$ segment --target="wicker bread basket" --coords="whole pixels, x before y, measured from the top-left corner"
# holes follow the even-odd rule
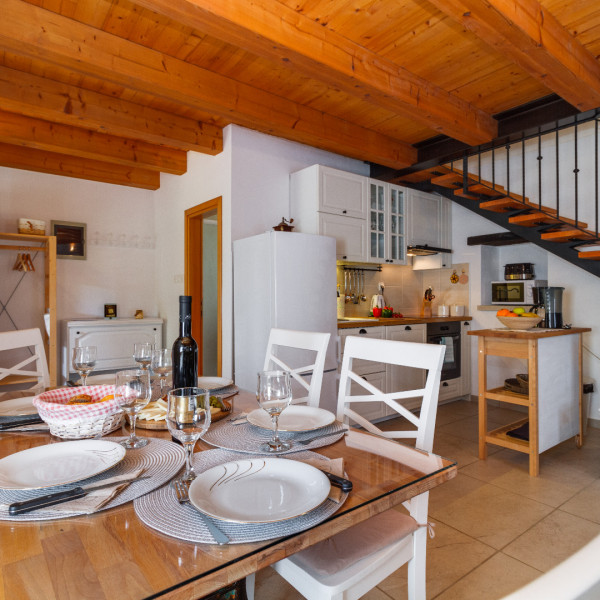
[[[123,419],[123,414],[114,398],[100,402],[88,404],[68,404],[69,400],[79,394],[89,394],[96,402],[109,395],[114,394],[114,385],[89,386],[60,388],[42,393],[33,399],[33,403],[43,421],[49,425],[51,435],[67,439],[85,439],[107,434],[119,427]]]

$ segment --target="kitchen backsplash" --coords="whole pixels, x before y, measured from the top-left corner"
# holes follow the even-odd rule
[[[377,291],[378,283],[383,282],[385,286],[384,297],[388,306],[392,306],[395,312],[399,312],[406,316],[419,316],[425,289],[431,287],[435,296],[432,305],[433,313],[436,317],[438,305],[458,305],[469,306],[469,263],[460,263],[448,268],[419,271],[414,271],[411,266],[382,265],[382,272],[364,270],[364,294],[367,299],[356,304],[349,302],[344,304],[345,317],[360,317],[369,315],[371,298]],[[343,265],[338,264],[337,271],[337,279],[342,296],[344,293],[344,270]],[[375,265],[357,265],[357,268],[373,269]]]

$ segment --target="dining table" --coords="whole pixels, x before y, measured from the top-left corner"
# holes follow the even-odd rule
[[[98,512],[66,518],[30,521],[0,520],[0,600],[65,600],[104,599],[135,600],[159,598],[167,600],[190,600],[213,596],[215,592],[229,588],[255,572],[452,479],[457,473],[457,462],[400,443],[383,440],[387,444],[394,444],[394,453],[378,452],[379,438],[364,432],[348,435],[342,432],[335,441],[311,450],[325,459],[343,459],[345,475],[353,484],[346,498],[324,520],[299,531],[281,531],[281,535],[266,540],[221,545],[180,539],[148,526],[139,516],[133,501]],[[0,459],[23,450],[62,441],[48,433],[0,432]],[[230,400],[232,416],[257,409],[256,394],[241,390]],[[137,429],[137,435],[172,442],[168,430]],[[208,450],[215,452],[215,446],[199,439],[195,449],[197,457],[209,456]],[[103,438],[107,440],[124,435],[119,429]],[[242,452],[234,452],[241,459],[252,455]],[[162,489],[171,489],[167,481]],[[293,458],[293,452],[284,458]]]

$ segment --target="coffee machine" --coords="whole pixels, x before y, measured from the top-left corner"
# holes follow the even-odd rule
[[[549,329],[560,329],[563,327],[562,308],[562,299],[563,287],[536,287],[532,288],[534,306],[530,310],[543,317],[538,327]]]

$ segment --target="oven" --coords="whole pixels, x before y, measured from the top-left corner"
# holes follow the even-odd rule
[[[427,343],[446,345],[446,350],[441,375],[441,381],[459,378],[461,375],[461,325],[460,321],[454,321],[450,322],[439,322],[427,323]]]

